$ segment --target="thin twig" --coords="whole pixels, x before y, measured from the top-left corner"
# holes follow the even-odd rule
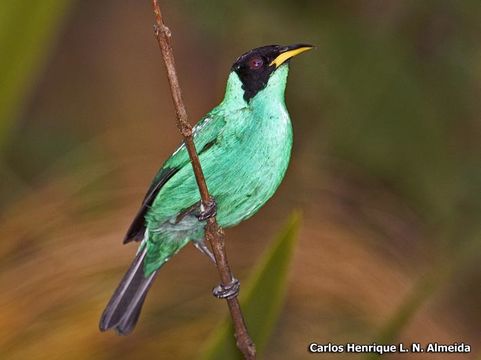
[[[201,200],[205,203],[209,202],[211,198],[206,183],[193,140],[192,132],[192,128],[187,119],[187,113],[182,98],[181,90],[176,73],[173,53],[171,45],[171,33],[168,27],[164,24],[159,4],[157,0],[152,0],[153,9],[155,17],[155,35],[162,53],[164,63],[166,67],[172,95],[177,117],[177,125],[183,137],[191,162],[201,197]],[[207,220],[207,224],[205,228],[205,236],[212,248],[222,285],[228,286],[232,283],[233,278],[227,258],[224,243],[224,234],[223,230],[217,223],[215,217],[212,217]],[[234,325],[235,335],[237,346],[246,359],[255,359],[256,355],[255,346],[248,333],[245,321],[237,297],[226,298]]]

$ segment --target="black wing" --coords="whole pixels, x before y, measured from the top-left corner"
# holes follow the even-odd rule
[[[179,168],[163,168],[157,175],[151,185],[145,196],[143,201],[141,207],[136,215],[129,228],[123,241],[124,244],[128,243],[132,241],[141,241],[143,238],[145,230],[145,223],[144,216],[145,214],[152,204],[162,186],[166,184],[169,179],[176,173],[181,169]]]

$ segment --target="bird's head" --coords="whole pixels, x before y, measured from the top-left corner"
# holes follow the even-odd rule
[[[284,74],[283,84],[280,84],[283,93],[285,86],[285,79],[287,75],[287,64],[291,58],[314,47],[312,45],[302,44],[296,44],[287,46],[275,45],[270,45],[256,48],[245,53],[236,60],[232,67],[232,73],[235,73],[240,81],[243,92],[243,99],[248,102],[264,89],[267,87],[271,79],[275,77],[274,74],[278,73],[284,69],[285,75]]]

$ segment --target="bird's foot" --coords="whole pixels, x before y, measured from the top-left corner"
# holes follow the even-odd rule
[[[235,278],[232,278],[232,280],[230,284],[226,285],[220,284],[212,290],[213,295],[219,299],[230,299],[235,297],[239,294],[240,286],[240,281]]]
[[[201,201],[200,204],[200,211],[197,216],[198,220],[200,221],[204,221],[212,217],[216,216],[217,212],[217,205],[213,197],[210,197],[209,201],[205,202]]]
[[[154,24],[153,26],[154,34],[156,37],[159,37],[162,31],[169,39],[172,35],[170,30],[167,26],[163,25],[159,26],[158,24]]]

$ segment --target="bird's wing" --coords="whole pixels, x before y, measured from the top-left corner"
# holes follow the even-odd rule
[[[139,210],[132,222],[123,241],[124,244],[133,241],[142,241],[145,230],[145,224],[144,215],[152,204],[160,190],[176,173],[186,165],[190,166],[190,159],[185,144],[182,144],[164,164],[154,178],[146,194]],[[196,149],[199,155],[207,150],[215,143],[225,124],[225,117],[216,111],[211,113],[198,122],[193,129],[193,136]]]

